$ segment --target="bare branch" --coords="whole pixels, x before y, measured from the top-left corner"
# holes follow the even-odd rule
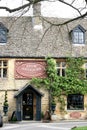
[[[85,0],[85,1],[87,5],[87,0]]]
[[[48,31],[48,30],[52,28],[53,25],[51,24],[45,31],[41,39],[41,43],[44,37]]]
[[[1,6],[0,9],[4,9],[10,13],[18,11],[22,9],[25,9],[26,7],[30,7],[30,5],[33,5],[39,2],[44,1],[48,1],[46,0],[26,0],[30,2],[28,3],[13,9],[7,8],[9,7]],[[75,1],[76,0],[73,0],[71,4],[67,2],[66,2],[63,0],[57,0],[58,1],[66,5],[67,5],[75,10],[81,15],[81,12],[78,10],[80,9],[78,9],[72,5]],[[87,0],[84,0],[86,1],[87,1]],[[55,1],[56,1],[56,0],[55,0]]]
[[[41,18],[48,23],[54,26],[62,26],[74,21],[76,21],[76,20],[84,18],[86,15],[87,17],[87,12],[82,15],[74,18],[73,18],[62,23],[54,23],[50,21],[49,21],[46,19],[42,17]]]
[[[71,5],[76,1],[74,0],[71,2]]]
[[[81,15],[81,12],[75,7],[73,5],[66,2],[62,0],[60,0],[58,1],[64,4],[69,6],[75,10]]]
[[[18,11],[22,9],[26,9],[25,8],[30,6],[32,4],[30,3],[23,5],[17,8],[11,9],[7,7],[3,6],[0,7],[0,9],[4,9],[10,13]]]
[[[76,0],[72,0],[72,2],[71,3],[67,2],[64,0],[53,0],[56,1],[60,2],[70,7],[75,10],[79,13],[79,16],[76,17],[66,21],[62,23],[54,23],[50,21],[49,21],[45,18],[41,16],[40,17],[45,21],[51,25],[54,26],[61,26],[69,23],[76,20],[81,19],[87,16],[87,12],[86,12],[83,14],[81,14],[81,11],[83,9],[84,9],[83,7],[81,10],[79,9],[73,6],[73,5]],[[33,5],[34,5],[39,2],[44,1],[49,1],[47,0],[27,0],[29,3],[23,5],[13,9],[7,8],[9,7],[1,6],[0,9],[4,9],[9,12],[12,13],[13,12],[20,11],[20,12],[24,11],[25,14],[28,10],[29,11],[30,6]],[[85,0],[85,1],[87,5],[87,0]],[[22,17],[23,12],[21,15]],[[50,1],[54,2],[52,0]],[[85,7],[86,10],[86,5]],[[49,30],[48,28],[47,30]],[[43,36],[44,38],[44,35]]]

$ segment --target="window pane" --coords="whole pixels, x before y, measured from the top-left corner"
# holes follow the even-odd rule
[[[78,32],[74,32],[74,39],[73,37],[74,43],[78,43]]]
[[[59,67],[60,67],[60,63],[58,61],[56,66]]]
[[[0,68],[2,65],[2,61],[0,61]]]
[[[84,42],[84,33],[78,30],[79,31],[75,31],[73,34],[73,42],[79,44],[83,44]]]
[[[87,63],[85,63],[85,68],[87,68]]]
[[[7,77],[7,69],[5,67],[3,70],[3,77]]]
[[[3,61],[3,66],[7,66],[7,61]]]
[[[65,69],[62,69],[62,76],[65,76]]]
[[[1,67],[0,69],[0,78],[1,76]]]
[[[57,75],[60,76],[65,76],[65,72],[66,64],[65,62],[58,62],[57,65]]]
[[[8,67],[7,61],[3,60],[5,61],[1,60],[0,61],[0,78],[6,78],[7,76],[7,68],[8,70],[7,66]]]
[[[70,94],[72,95],[68,95],[67,100],[67,109],[72,110],[83,110],[84,108],[84,96],[79,94]]]
[[[60,69],[57,69],[57,75],[60,76]]]
[[[62,67],[66,67],[66,63],[64,62],[62,62]]]
[[[7,37],[6,39],[6,34],[5,30],[1,29],[0,30],[0,43],[6,43]]]
[[[83,32],[79,32],[79,43],[81,43],[81,45],[84,41]]]
[[[85,63],[85,76],[87,79],[87,63]]]
[[[87,77],[87,68],[85,72],[86,72],[86,79]]]

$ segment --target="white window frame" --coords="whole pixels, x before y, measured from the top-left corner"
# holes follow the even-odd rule
[[[86,30],[80,25],[78,25],[78,26],[74,28],[71,32],[72,42],[73,45],[85,45],[85,32]]]
[[[66,62],[57,62],[56,67],[57,70],[59,70],[59,76],[63,76],[63,70],[65,70],[66,69]],[[64,63],[65,65],[63,65]],[[58,64],[59,64],[59,65],[58,66]]]
[[[7,78],[8,73],[8,61],[6,60],[0,60],[1,63],[0,68],[1,72],[0,70],[0,78]],[[6,69],[6,76],[4,76],[4,69]],[[6,62],[7,64],[5,67],[4,62]]]

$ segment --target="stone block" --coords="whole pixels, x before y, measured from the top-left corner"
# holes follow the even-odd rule
[[[8,116],[3,116],[3,122],[6,123],[8,122]]]

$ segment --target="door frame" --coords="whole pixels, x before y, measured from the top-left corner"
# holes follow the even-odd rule
[[[35,94],[36,100],[36,113],[34,118],[36,121],[40,121],[41,119],[41,97],[44,95],[37,89],[35,88],[37,87],[34,87],[28,83],[18,91],[17,92],[14,96],[15,99],[16,97],[16,110],[17,120],[19,121],[23,120],[23,103],[22,105],[23,101],[22,98],[23,100],[23,94],[26,92],[32,92],[34,97]]]

